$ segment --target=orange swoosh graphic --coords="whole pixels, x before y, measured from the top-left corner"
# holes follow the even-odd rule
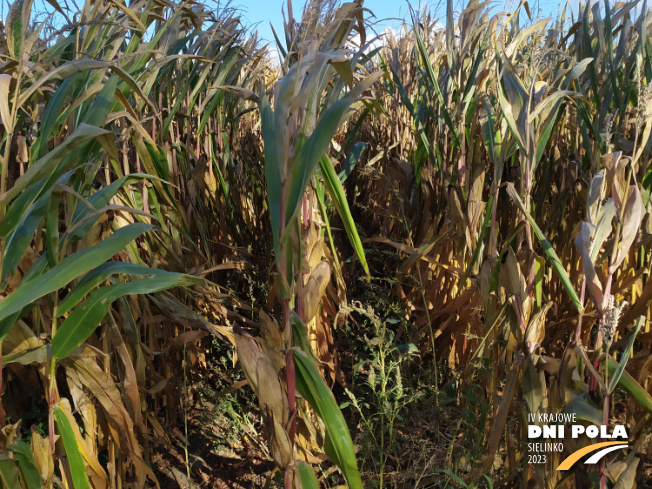
[[[623,441],[617,441],[613,442],[604,442],[590,445],[579,450],[578,450],[565,459],[557,468],[556,470],[568,470],[581,458],[589,453],[604,447],[606,447],[614,445],[623,444]]]

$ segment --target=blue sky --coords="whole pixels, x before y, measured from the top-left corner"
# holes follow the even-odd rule
[[[235,0],[233,4],[241,6],[244,19],[253,24],[258,23],[258,31],[262,38],[268,41],[273,41],[273,35],[269,25],[271,21],[277,33],[283,32],[283,24],[282,9],[287,13],[287,5],[286,0]],[[364,6],[373,11],[377,21],[382,19],[381,26],[397,24],[398,20],[389,20],[393,17],[409,17],[409,8],[407,0],[366,0]],[[294,0],[293,5],[295,19],[299,17],[304,3],[300,0]],[[418,6],[418,0],[410,2],[413,6]],[[445,7],[443,7],[441,14],[445,14]]]
[[[244,18],[250,24],[257,24],[259,35],[266,41],[273,42],[274,38],[269,25],[271,21],[277,33],[283,32],[283,24],[282,9],[287,10],[287,0],[234,0],[232,5],[240,7]],[[401,23],[395,18],[409,18],[410,12],[410,4],[413,8],[428,7],[436,18],[444,19],[446,11],[446,0],[424,1],[412,0],[366,0],[363,6],[373,12],[379,22],[378,29],[380,33],[385,26],[396,27]],[[529,4],[534,9],[536,5],[541,11],[541,15],[545,17],[557,12],[560,2],[553,0],[530,0]],[[303,4],[303,0],[294,0],[293,5],[295,19],[299,17]],[[515,0],[512,2],[495,2],[497,8],[505,8],[505,3],[515,6],[519,3]],[[460,0],[454,0],[457,14],[462,7]],[[577,5],[576,1],[572,2]]]
[[[270,22],[279,34],[283,29],[283,23],[282,10],[287,8],[287,0],[231,0],[231,6],[239,9],[245,22],[252,28],[256,25],[262,41],[274,44],[274,40],[270,26]],[[377,32],[381,33],[384,27],[396,27],[401,24],[400,19],[409,18],[410,12],[410,4],[413,8],[420,9],[428,8],[435,17],[443,20],[445,16],[446,0],[365,0],[364,7],[374,12]],[[560,7],[562,0],[527,0],[535,16],[537,9],[542,17],[550,16],[554,17]],[[510,11],[517,5],[519,0],[493,1],[496,11]],[[51,10],[44,0],[35,0],[33,13]],[[299,19],[305,0],[294,0],[293,5],[295,18]],[[12,0],[0,0],[0,17],[5,18],[8,11],[8,6]],[[466,4],[468,0],[454,0],[456,15]],[[570,0],[570,4],[574,7],[576,13],[579,0]],[[76,0],[76,4],[82,4],[84,0]],[[225,0],[212,0],[224,4]]]

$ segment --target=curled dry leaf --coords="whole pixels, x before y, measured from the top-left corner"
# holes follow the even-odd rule
[[[623,262],[636,238],[643,216],[643,203],[641,195],[637,185],[631,185],[629,189],[629,194],[625,206],[622,225],[622,235],[618,246],[618,250],[615,258],[609,269],[609,273],[614,273]]]
[[[0,117],[4,126],[6,131],[10,134],[13,133],[13,120],[11,117],[11,112],[9,104],[9,90],[12,77],[6,74],[0,74]]]
[[[285,426],[274,417],[273,413],[269,413],[267,417],[266,430],[270,447],[270,451],[274,460],[279,467],[283,469],[291,463],[293,456],[293,450]]]
[[[606,169],[606,184],[610,186],[612,196],[616,204],[616,209],[619,211],[627,183],[625,179],[625,174],[626,160],[622,158],[622,151],[607,154],[601,157],[601,165]]]
[[[627,456],[625,461],[626,465],[624,469],[617,478],[616,483],[613,487],[613,489],[632,489],[636,487],[637,470],[640,460],[640,459],[636,457],[634,451]]]
[[[53,459],[49,440],[41,435],[36,427],[34,427],[31,432],[32,437],[30,442],[31,450],[42,480],[45,484],[47,488],[52,480],[54,472],[54,461]]]
[[[586,216],[588,221],[594,224],[597,220],[598,210],[604,197],[604,188],[603,186],[605,177],[604,170],[600,170],[592,179],[588,190],[587,201],[587,212]]]
[[[258,392],[259,382],[257,369],[257,365],[261,358],[265,358],[265,354],[263,350],[256,339],[248,335],[244,335],[234,334],[236,350],[238,356],[238,360],[254,392]]]
[[[525,327],[529,319],[531,309],[532,301],[527,292],[527,283],[525,278],[521,271],[518,259],[510,247],[507,249],[505,262],[501,264],[500,280],[500,284],[505,290],[510,301],[513,305],[521,330],[525,332]]]
[[[327,262],[322,260],[311,273],[304,289],[304,317],[306,323],[313,319],[318,311],[322,297],[330,280],[331,272],[331,265]]]
[[[545,318],[547,313],[553,304],[551,301],[549,301],[532,317],[527,327],[525,334],[525,344],[528,352],[532,355],[540,345],[545,335]]]
[[[285,366],[285,356],[280,352],[284,347],[283,340],[279,326],[275,319],[263,311],[260,311],[259,319],[259,323],[261,338],[261,346],[276,369],[279,373]]]
[[[73,381],[87,389],[89,393],[100,405],[106,417],[110,431],[118,446],[124,453],[128,454],[133,465],[137,480],[144,485],[147,477],[155,481],[155,476],[145,463],[139,443],[137,439],[133,420],[123,403],[120,392],[110,374],[101,369],[97,362],[95,351],[86,345],[78,354],[73,354],[61,362],[66,366],[66,373]]]
[[[260,408],[263,413],[271,456],[280,468],[288,467],[293,458],[293,448],[288,435],[289,406],[286,390],[278,375],[279,370],[272,360],[265,355],[266,351],[271,351],[272,347],[263,339],[258,339],[245,335],[235,335],[235,339],[239,360],[251,387],[257,395]],[[276,343],[280,342],[280,338],[275,338],[274,327],[278,328],[273,320],[264,313],[261,313],[261,322],[272,340]]]
[[[603,304],[603,291],[602,284],[597,275],[593,261],[591,259],[590,254],[592,243],[593,226],[586,222],[582,222],[580,231],[575,240],[575,244],[579,251],[582,259],[583,271],[586,278],[587,289],[589,296],[595,305],[599,313],[602,314]]]
[[[261,407],[269,413],[273,413],[275,419],[283,425],[287,424],[289,409],[287,396],[285,389],[278,376],[276,370],[270,361],[266,358],[260,358],[256,367],[259,384],[257,393]]]

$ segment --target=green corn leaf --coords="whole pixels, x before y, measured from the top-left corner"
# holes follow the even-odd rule
[[[48,208],[45,215],[45,242],[47,246],[46,252],[51,266],[55,266],[59,259],[59,205],[61,201],[61,192],[52,192],[48,204]]]
[[[455,127],[453,120],[448,109],[448,105],[444,98],[433,70],[429,55],[424,43],[419,34],[417,28],[419,24],[415,21],[413,24],[414,28],[413,30],[417,44],[422,60],[430,79],[432,85],[436,93],[437,98],[439,102],[439,106],[444,118],[444,120],[450,131],[453,139],[453,143],[455,147],[460,147],[460,138],[458,132]]]
[[[61,83],[56,91],[49,100],[44,110],[40,123],[40,131],[31,148],[32,154],[39,158],[45,156],[47,152],[47,143],[51,138],[56,122],[60,120],[62,116],[66,116],[70,106],[66,102],[68,98],[68,94],[73,87],[74,79],[69,77]]]
[[[341,267],[333,238],[330,224],[325,204],[324,191],[324,185],[320,183],[316,187],[316,193],[319,209],[323,219],[332,255],[334,258],[333,263],[338,279],[339,280],[343,280]]]
[[[8,236],[5,245],[5,253],[3,267],[4,279],[15,272],[25,252],[32,241],[35,232],[48,206],[50,191],[42,196],[31,206],[26,210],[20,222]]]
[[[345,228],[350,242],[368,277],[370,274],[363,247],[347,202],[342,185],[332,165],[328,156],[324,155],[319,162],[326,187],[343,222]]]
[[[596,408],[590,397],[585,392],[573,399],[564,407],[563,412],[568,413],[574,413],[577,417],[579,419],[595,424],[602,424],[602,412]]]
[[[48,82],[55,80],[62,80],[82,72],[95,69],[100,69],[111,70],[119,77],[137,94],[146,102],[152,110],[156,110],[153,104],[147,98],[133,78],[125,71],[115,64],[105,61],[86,59],[78,59],[80,60],[69,61],[50,71],[45,75],[41,77],[27,90],[19,96],[18,101],[19,107],[23,105],[35,92]]]
[[[355,452],[350,434],[345,421],[332,393],[320,375],[319,371],[302,351],[295,349],[293,357],[296,369],[296,389],[307,401],[324,422],[326,429],[326,436],[324,449],[326,453],[338,466],[342,470],[350,489],[362,489],[362,482],[357,468]]]
[[[652,414],[652,396],[624,369],[617,384],[632,396],[634,400],[638,403],[641,408],[645,409],[648,413]],[[619,367],[619,363],[609,355],[607,366],[610,375],[614,376]]]
[[[438,469],[436,472],[442,473],[446,475],[455,481],[459,486],[460,487],[465,489],[469,489],[469,486],[458,476],[454,474],[454,473],[447,469]]]
[[[39,489],[43,487],[41,477],[29,445],[22,441],[17,441],[10,447],[10,451],[14,452],[18,461],[20,469],[28,489]]]
[[[242,97],[249,97],[255,100],[259,99],[254,92],[248,94],[248,89],[238,87],[226,86],[228,76],[235,68],[237,62],[241,59],[238,50],[232,49],[222,61],[218,75],[214,79],[206,95],[206,99],[202,102],[198,109],[199,112],[204,114],[197,128],[197,134],[200,134],[210,118],[211,114],[214,114],[218,105],[224,106],[226,99],[225,97],[227,93],[235,93]],[[238,92],[239,88],[243,91]]]
[[[615,388],[619,383],[631,354],[635,339],[642,326],[645,322],[645,316],[640,316],[638,319],[637,324],[629,339],[628,343],[621,356],[621,359],[613,374],[607,392],[612,393]]]
[[[16,60],[20,61],[27,58],[28,53],[23,53],[27,29],[29,25],[33,0],[15,0],[10,7],[6,22],[7,29],[6,36],[7,47],[10,56]]]
[[[266,179],[270,218],[272,227],[275,252],[275,256],[279,259],[280,255],[280,221],[281,217],[280,213],[281,205],[281,165],[283,164],[281,156],[281,146],[282,142],[278,140],[278,135],[276,129],[276,117],[270,106],[268,98],[263,92],[260,97],[260,107],[262,126],[262,131],[264,142]]]
[[[582,99],[571,99],[571,102],[575,107],[579,116],[580,116],[586,127],[590,131],[590,135],[596,142],[599,146],[602,153],[606,152],[606,144],[600,132],[595,126],[591,111],[586,102]],[[583,144],[590,144],[590,138],[584,135],[582,136]]]
[[[14,461],[5,454],[0,453],[0,479],[2,482],[4,489],[9,489],[20,488],[21,486],[19,482],[19,474],[18,469]]]
[[[145,232],[154,227],[147,224],[137,223],[121,228],[99,244],[67,257],[50,270],[36,278],[28,281],[23,280],[17,289],[0,302],[0,320],[4,319],[43,296],[64,287],[71,281],[105,262],[115,254],[124,249],[126,245]]]
[[[270,21],[270,25],[276,44],[276,45],[279,50],[279,52],[282,57],[282,59],[286,59],[287,53],[282,44],[274,28]]]
[[[343,184],[353,171],[357,163],[368,146],[369,143],[363,142],[357,142],[351,149],[347,155],[342,170],[338,175],[339,180]]]
[[[312,351],[308,337],[307,329],[305,324],[297,314],[291,313],[290,321],[294,343],[298,347],[316,364],[317,361]]]
[[[170,274],[177,275],[167,271],[155,269],[145,266],[131,263],[115,261],[109,261],[88,272],[62,301],[61,301],[57,310],[58,317],[65,315],[68,311],[74,307],[90,292],[96,287],[102,284],[111,276],[117,274],[124,274],[132,276],[158,276],[166,280]],[[193,276],[188,275],[184,277],[189,278]],[[197,279],[199,282],[203,279]]]
[[[135,134],[132,138],[132,142],[141,161],[146,172],[153,175],[158,174],[159,176],[164,175],[168,175],[167,170],[167,160],[165,163],[166,171],[159,172],[162,165],[162,159],[164,159],[159,152],[158,148],[152,146],[143,138],[141,134]],[[179,204],[173,197],[168,185],[164,185],[162,178],[155,178],[152,183],[157,190],[159,195],[165,198],[170,207],[178,209]]]
[[[616,66],[613,49],[613,34],[611,13],[611,9],[609,2],[605,1],[604,4],[605,7],[604,12],[604,29],[606,40],[608,66],[607,71],[612,88],[609,92],[614,98],[614,107],[622,107],[623,103],[621,98],[623,94],[623,87],[619,86],[617,73],[621,70]]]
[[[494,489],[493,483],[489,476],[485,474],[483,474],[483,476],[485,479],[487,483],[487,489]]]
[[[0,223],[0,238],[8,238],[11,232],[14,231],[26,214],[26,210],[29,210],[36,200],[42,196],[48,194],[47,200],[54,184],[58,180],[46,177],[29,185],[22,194],[21,194],[12,202],[2,223]],[[65,183],[65,178],[61,177],[60,181]]]
[[[299,154],[295,156],[288,180],[287,188],[285,220],[286,229],[290,229],[289,223],[297,212],[304,192],[310,180],[319,161],[326,152],[337,129],[354,101],[353,97],[344,97],[336,102],[322,114],[313,132],[301,146]]]
[[[121,103],[116,99],[115,92],[119,86],[119,77],[111,76],[108,81],[104,83],[103,87],[97,95],[92,99],[92,103],[88,102],[84,107],[85,111],[80,114],[79,121],[89,125],[100,126],[104,125],[107,118],[112,110],[118,111],[117,106]]]
[[[299,460],[296,465],[297,467],[297,473],[302,489],[319,489],[319,485],[315,475],[310,465],[303,461]]]
[[[341,147],[340,152],[336,155],[336,159],[339,159],[345,148],[349,146],[357,137],[358,139],[359,132],[363,124],[372,112],[373,108],[369,101],[366,100],[362,102],[365,104],[365,108],[360,115],[351,129],[347,131],[347,135]],[[357,161],[368,145],[368,143],[362,142],[358,142],[353,145],[350,151],[349,155],[347,155],[347,160],[351,159]],[[348,165],[345,160],[343,172],[347,170]],[[375,108],[378,112],[382,113],[384,112],[382,108]],[[356,163],[352,163],[353,167],[351,167],[351,171]],[[359,153],[356,159],[355,155],[356,153]],[[342,173],[340,173],[340,180],[342,177]],[[374,100],[373,102],[378,102]]]
[[[446,5],[446,52],[447,56],[446,59],[449,72],[457,73],[458,69],[459,52],[455,43],[455,26],[453,10],[453,0],[447,0]]]
[[[527,219],[535,233],[540,243],[547,258],[560,278],[564,287],[578,312],[583,312],[583,307],[579,298],[565,269],[554,249],[525,207],[514,187],[510,181],[507,185],[507,191],[510,197],[519,208]]]
[[[499,75],[499,79],[502,83],[498,82],[497,91],[498,97],[501,108],[510,129],[520,148],[525,151],[525,145],[523,137],[523,133],[525,128],[521,126],[521,122],[525,122],[520,111],[524,110],[525,101],[527,94],[522,84],[518,78],[514,73],[514,68],[508,63]]]
[[[496,123],[496,117],[493,106],[485,98],[480,115],[480,120],[482,131],[483,141],[488,154],[492,161],[497,161],[497,157],[499,153],[500,139],[500,132],[495,133]]]
[[[15,322],[29,312],[32,308],[34,304],[28,304],[17,312],[8,316],[0,321],[0,340],[3,340],[6,336]],[[25,284],[36,277],[41,275],[47,268],[49,264],[47,255],[44,254],[40,256],[23,277],[21,284]]]
[[[31,183],[50,174],[54,173],[57,166],[71,151],[88,141],[110,133],[108,131],[97,127],[82,124],[68,138],[45,156],[32,164],[22,176],[18,178],[12,187],[4,194],[0,196],[0,204],[5,204],[9,202],[14,198]]]
[[[67,417],[58,406],[54,406],[53,409],[55,418],[63,443],[68,460],[74,489],[90,489],[90,486],[82,454],[71,425]]]
[[[169,181],[170,179],[169,169],[168,162],[166,158],[165,153],[160,147],[152,145],[151,143],[144,139],[143,142],[151,159],[153,165],[156,170],[158,177],[164,181]],[[168,188],[167,184],[164,188]],[[168,190],[168,195],[170,195]]]
[[[66,240],[67,243],[71,243],[84,237],[100,218],[102,214],[95,211],[104,208],[123,186],[132,183],[145,179],[158,179],[148,174],[140,174],[134,173],[122,177],[103,187],[88,198],[87,203],[94,207],[96,210],[91,209],[83,203],[78,203],[72,218],[70,226],[72,230],[67,233]]]
[[[587,2],[583,13],[582,24],[582,32],[583,36],[582,41],[584,49],[589,52],[589,57],[597,58],[596,53],[599,49],[599,45],[594,49],[592,46],[592,42],[589,30],[591,25],[589,14],[591,2]],[[592,62],[588,64],[587,69],[592,90],[592,95],[595,108],[596,107],[600,107],[601,94],[598,88],[599,84],[596,69],[596,62]]]
[[[535,111],[539,116],[541,110],[545,110],[544,107],[550,103],[554,104],[552,109],[547,113],[543,123],[539,130],[539,136],[536,144],[536,148],[534,164],[534,170],[538,166],[553,130],[556,126],[560,110],[564,105],[562,92],[557,92],[550,97],[546,98],[544,102],[538,105]],[[531,122],[534,112],[528,120],[528,124]],[[548,102],[553,99],[554,97],[554,102]]]
[[[120,283],[103,287],[90,294],[86,301],[69,314],[57,331],[52,341],[52,354],[55,359],[62,359],[68,355],[91,335],[107,313],[113,301],[127,294],[145,294],[157,292],[175,287],[183,287],[195,284],[204,280],[193,276],[159,270],[151,269],[148,277],[124,283]]]
[[[188,75],[185,83],[182,89],[176,95],[176,100],[168,115],[165,119],[163,124],[162,133],[166,134],[168,132],[169,128],[173,121],[175,116],[180,108],[182,103],[186,100],[187,93],[190,89],[190,85],[195,78],[196,72],[198,69],[198,65],[195,65],[192,71]]]
[[[588,65],[594,61],[594,59],[589,57],[584,59],[576,64],[569,73],[564,80],[565,89],[570,89],[572,81],[573,82],[586,71]]]
[[[400,81],[399,77],[393,69],[391,71],[393,80],[396,88],[403,103],[408,110],[414,122],[422,143],[428,154],[432,162],[437,162],[440,170],[442,166],[439,160],[435,158],[429,141],[422,123],[409,97],[405,88]],[[415,176],[418,184],[420,180],[420,172],[415,172]],[[443,179],[443,174],[440,175],[440,180]]]

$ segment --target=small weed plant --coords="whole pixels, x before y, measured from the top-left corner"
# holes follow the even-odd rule
[[[365,452],[364,459],[372,461],[374,487],[386,487],[386,474],[388,465],[396,450],[397,428],[397,420],[402,421],[401,413],[419,395],[403,385],[401,368],[416,352],[416,347],[411,344],[395,345],[395,333],[388,326],[400,322],[395,319],[381,319],[369,305],[366,309],[356,301],[350,306],[346,306],[340,311],[346,313],[357,313],[364,318],[365,326],[371,326],[374,337],[364,336],[364,346],[359,350],[361,357],[353,371],[353,387],[357,394],[346,388],[350,401],[340,405],[342,409],[352,405],[360,417],[362,428],[361,443]]]

